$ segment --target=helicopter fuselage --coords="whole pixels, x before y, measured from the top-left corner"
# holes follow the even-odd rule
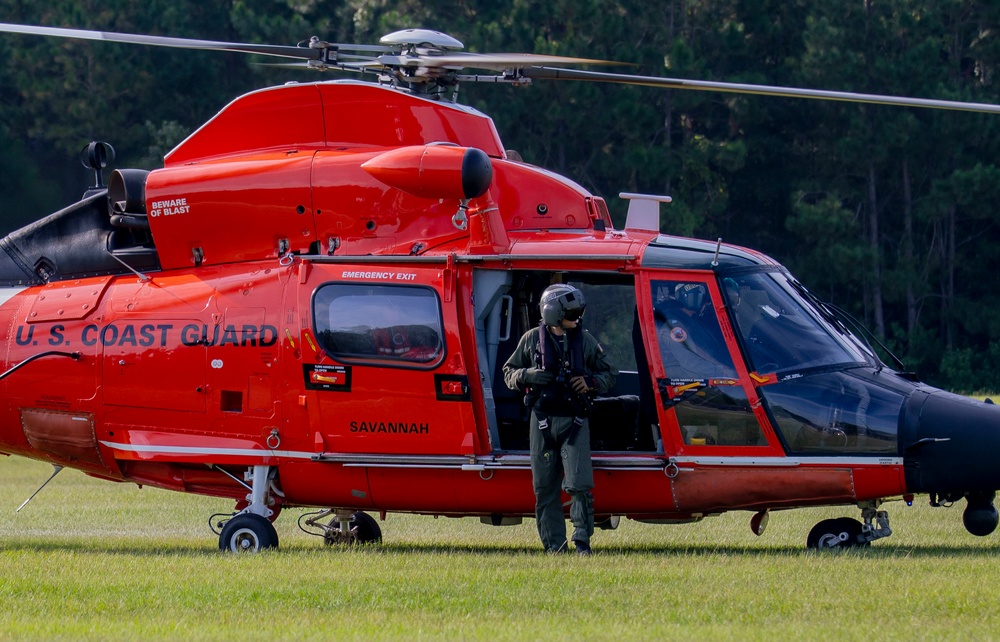
[[[82,470],[97,477],[259,503],[262,492],[272,505],[480,516],[495,521],[534,514],[523,399],[504,385],[499,369],[522,333],[538,323],[538,294],[551,282],[569,282],[587,292],[586,327],[601,341],[621,375],[613,391],[595,400],[592,419],[596,514],[675,523],[733,509],[761,511],[832,503],[870,505],[919,492],[975,497],[980,506],[1000,482],[985,453],[998,444],[999,410],[924,386],[891,370],[772,259],[742,248],[662,235],[651,229],[614,230],[604,201],[561,176],[508,158],[490,120],[476,111],[359,83],[321,83],[270,88],[238,99],[170,154],[163,169],[131,175],[1,242],[3,380],[0,407],[0,450]],[[239,475],[250,468],[267,470],[269,485],[249,495]]]

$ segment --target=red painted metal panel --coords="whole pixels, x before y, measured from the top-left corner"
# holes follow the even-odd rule
[[[896,465],[881,465],[863,466],[855,465],[853,470],[855,490],[858,500],[869,500],[881,498],[901,496],[905,491],[905,480],[902,466]]]
[[[236,99],[169,153],[165,158],[165,166],[170,167],[235,154],[277,149],[317,149],[325,145],[325,137],[322,100],[315,84],[296,84],[265,89],[249,93]]]
[[[268,150],[317,149],[351,146],[379,146],[387,148],[449,141],[461,146],[479,148],[492,157],[503,157],[503,148],[491,119],[486,116],[463,107],[408,95],[401,92],[366,84],[335,82],[285,85],[252,92],[236,99],[165,157],[167,167],[244,153]]]
[[[166,269],[194,267],[199,260],[201,265],[212,265],[278,256],[282,241],[287,243],[287,251],[307,252],[316,235],[313,221],[310,188],[312,153],[290,153],[257,154],[241,159],[190,166],[170,167],[152,172],[148,177],[146,187],[148,217],[162,267]]]
[[[292,504],[331,507],[360,508],[370,508],[375,506],[369,486],[367,469],[326,462],[286,462],[279,467],[279,475],[286,502]]]
[[[389,147],[420,145],[437,142],[448,142],[465,147],[476,147],[492,157],[502,157],[504,153],[502,144],[491,119],[466,107],[417,97],[367,84],[355,83],[322,83],[317,86],[323,98],[327,146],[334,147],[345,145],[375,145]]]
[[[112,277],[99,277],[93,279],[58,282],[48,285],[39,292],[26,318],[29,323],[64,321],[82,319],[93,313]]]
[[[840,468],[816,468],[794,467],[770,468],[749,468],[730,466],[684,469],[673,479],[673,493],[678,510],[691,513],[704,512],[719,512],[736,509],[750,510],[781,507],[786,508],[825,504],[852,503],[856,500],[851,468],[847,466]]]

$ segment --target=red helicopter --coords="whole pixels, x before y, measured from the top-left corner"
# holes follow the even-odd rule
[[[926,493],[935,506],[965,499],[964,526],[975,535],[989,535],[999,523],[994,500],[1000,477],[991,455],[1000,450],[1000,409],[927,386],[886,364],[838,310],[818,299],[777,262],[751,249],[659,234],[658,208],[668,197],[632,193],[625,229],[614,229],[605,201],[567,178],[525,163],[505,149],[490,118],[453,100],[460,81],[520,83],[564,79],[996,112],[999,106],[617,74],[547,66],[597,62],[552,56],[462,53],[462,43],[438,31],[410,30],[390,34],[374,47],[322,42],[285,47],[2,24],[0,31],[159,46],[235,51],[297,59],[310,68],[374,73],[377,83],[342,80],[276,86],[239,97],[168,154],[161,170],[115,169],[104,186],[101,171],[112,161],[110,146],[92,142],[88,157],[98,179],[82,200],[0,239],[0,335],[3,339],[0,450],[105,479],[233,499],[236,511],[215,522],[221,550],[240,551],[278,547],[274,521],[283,507],[316,507],[298,525],[332,544],[381,540],[380,525],[367,511],[477,517],[492,525],[517,523],[535,511],[528,456],[528,415],[520,394],[505,387],[500,369],[522,333],[539,322],[539,294],[552,283],[571,283],[587,296],[588,323],[621,373],[613,390],[593,400],[594,503],[600,526],[615,529],[621,517],[673,525],[732,510],[752,511],[751,528],[761,535],[771,510],[823,505],[855,505],[862,517],[821,520],[806,537],[812,548],[861,546],[892,534],[882,502]],[[462,69],[490,70],[490,75],[462,75]]]

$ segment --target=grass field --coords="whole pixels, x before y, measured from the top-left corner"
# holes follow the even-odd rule
[[[951,509],[931,509],[921,497],[912,508],[900,502],[887,504],[895,534],[867,549],[820,554],[804,550],[805,536],[816,520],[860,513],[853,507],[773,513],[767,532],[759,539],[749,531],[749,514],[737,513],[682,526],[651,526],[625,520],[617,531],[598,531],[592,558],[542,555],[531,520],[514,527],[487,527],[474,520],[392,515],[383,523],[383,546],[332,550],[295,527],[298,510],[286,510],[277,523],[282,549],[254,556],[221,555],[206,522],[210,514],[231,510],[229,502],[97,481],[66,470],[18,515],[13,511],[52,470],[46,465],[15,458],[0,459],[0,639],[135,640],[470,639],[709,639],[713,640],[850,639],[1000,639],[999,533],[983,539],[966,534],[960,522],[964,503]]]

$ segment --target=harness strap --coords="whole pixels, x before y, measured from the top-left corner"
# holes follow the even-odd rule
[[[541,432],[544,443],[547,449],[554,450],[560,447],[564,444],[572,444],[579,433],[586,419],[578,416],[573,418],[573,422],[569,429],[558,439],[552,434],[551,422],[549,417],[542,413],[533,409],[532,411],[536,418],[538,424],[538,428]]]

